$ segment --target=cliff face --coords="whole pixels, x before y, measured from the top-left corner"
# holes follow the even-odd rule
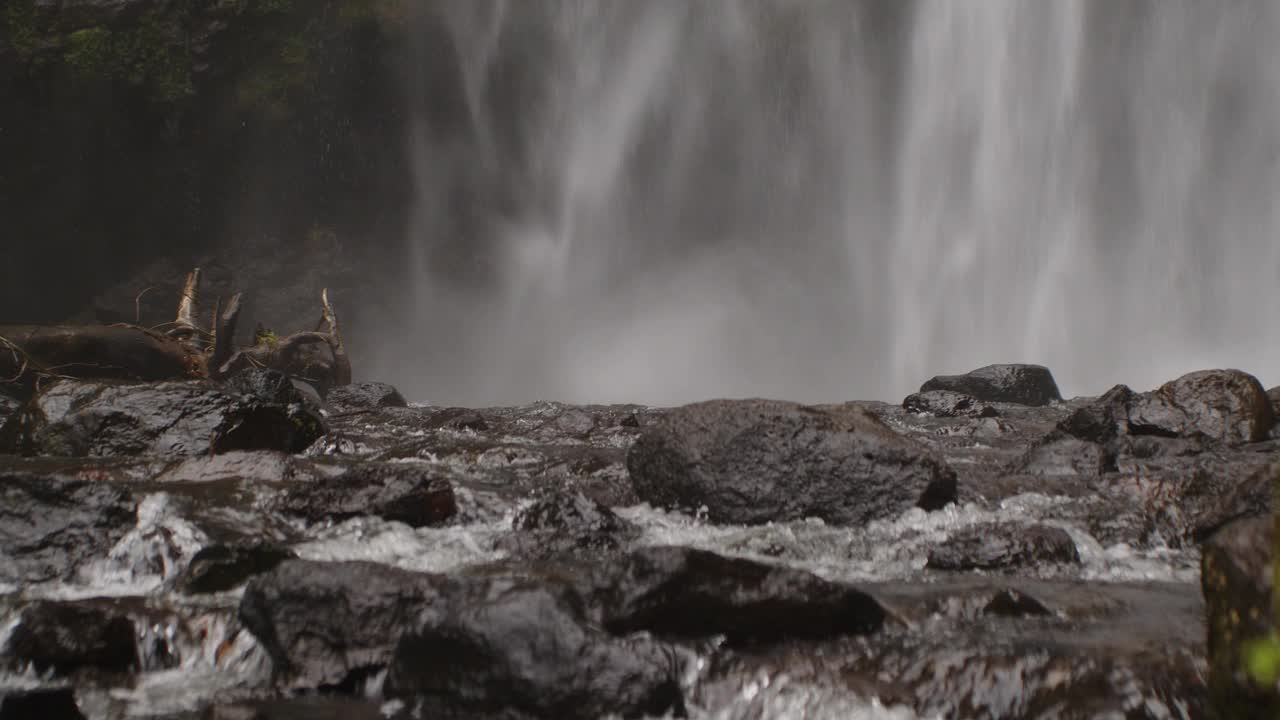
[[[280,255],[325,237],[327,251],[359,256],[376,238],[398,238],[410,184],[402,157],[404,113],[397,58],[405,45],[405,6],[397,0],[7,0],[0,9],[0,247],[0,321],[54,321],[83,308],[89,299],[152,258],[196,258],[213,247],[240,244]]]

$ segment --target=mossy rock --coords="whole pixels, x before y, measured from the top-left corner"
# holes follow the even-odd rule
[[[1268,516],[1237,521],[1223,528],[1204,545],[1202,556],[1202,587],[1205,599],[1210,671],[1209,686],[1217,716],[1223,718],[1280,718],[1280,690],[1275,671],[1280,657],[1273,639],[1277,629],[1274,593],[1275,559],[1280,556],[1274,548],[1280,537],[1275,531],[1276,519]]]

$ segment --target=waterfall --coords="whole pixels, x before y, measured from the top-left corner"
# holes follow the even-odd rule
[[[800,400],[899,399],[930,376],[994,362],[1038,362],[1052,367],[1066,393],[1094,394],[1119,381],[1144,389],[1198,366],[1236,366],[1274,382],[1280,360],[1280,208],[1280,49],[1270,40],[1280,28],[1280,8],[1265,0],[1216,7],[1190,0],[1020,2],[789,0],[440,0],[423,11],[408,84],[416,116],[410,141],[418,200],[407,237],[402,332],[369,349],[371,374],[391,378],[419,399],[474,404],[549,400],[675,403],[716,396],[774,396]]]

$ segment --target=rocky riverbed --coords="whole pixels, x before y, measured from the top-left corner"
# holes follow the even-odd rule
[[[900,405],[866,402],[811,406],[764,400],[715,401],[671,409],[556,404],[477,409],[410,404],[392,387],[371,383],[336,388],[324,399],[268,371],[248,371],[227,383],[183,382],[136,385],[66,379],[24,399],[0,398],[0,612],[0,717],[253,719],[490,717],[497,718],[693,717],[698,718],[1198,718],[1233,697],[1239,714],[1267,716],[1271,696],[1234,672],[1243,640],[1270,629],[1270,497],[1279,450],[1273,401],[1254,377],[1234,370],[1193,373],[1146,393],[1119,386],[1097,398],[1062,399],[1047,368],[995,365],[962,376],[933,378]]]

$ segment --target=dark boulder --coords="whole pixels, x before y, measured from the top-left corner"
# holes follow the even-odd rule
[[[222,382],[222,390],[231,395],[241,396],[264,403],[286,405],[305,401],[302,393],[285,373],[275,370],[263,368],[246,368],[231,375]]]
[[[363,515],[372,515],[418,527],[442,524],[454,516],[458,510],[452,484],[437,471],[421,463],[338,462],[324,463],[316,462],[311,480],[289,484],[272,503],[273,509],[314,522],[325,520],[339,521]]]
[[[1211,695],[1220,717],[1280,717],[1280,692],[1274,687],[1260,687],[1249,675],[1245,667],[1246,648],[1251,642],[1269,636],[1276,628],[1272,576],[1275,520],[1271,517],[1238,520],[1219,531],[1203,546],[1201,564],[1201,583],[1204,596],[1208,631],[1209,683]]]
[[[1000,414],[994,407],[967,394],[945,390],[933,390],[913,394],[904,399],[902,403],[903,409],[909,412],[926,413],[939,417],[996,417]]]
[[[404,699],[411,707],[419,707],[430,717],[488,716],[541,718],[592,719],[607,716],[638,717],[683,712],[679,662],[671,649],[644,636],[615,638],[592,624],[581,599],[570,587],[542,584],[518,577],[489,577],[483,582],[472,582],[443,601],[426,607],[414,629],[403,636],[396,647],[384,690],[388,697]]]
[[[1206,540],[1224,526],[1241,519],[1272,516],[1273,509],[1274,482],[1280,475],[1280,465],[1265,464],[1252,469],[1215,454],[1202,457],[1191,468],[1179,471],[1179,477],[1184,478],[1176,500],[1180,516],[1185,520],[1185,535],[1198,543]]]
[[[291,560],[249,581],[237,612],[243,625],[256,637],[271,658],[278,681],[297,688],[345,687],[372,669],[385,666],[400,635],[412,626],[421,611],[439,599],[434,576],[400,570],[385,565],[362,562],[329,563]]]
[[[795,638],[825,638],[874,632],[884,624],[887,613],[874,598],[853,587],[827,581],[808,572],[741,559],[724,557],[710,552],[682,547],[657,547],[638,550],[615,563],[606,571],[598,592],[604,599],[607,628],[618,633],[646,630],[661,635],[692,637],[723,635],[733,642],[764,642]]]
[[[109,484],[97,482],[91,473],[65,477],[55,473],[0,471],[0,583],[28,584],[60,579],[71,579],[79,568],[78,563],[93,557],[101,557],[135,525],[136,502],[128,492]]]
[[[210,382],[200,381],[135,384],[64,380],[38,395],[24,415],[23,449],[39,454],[65,456],[193,455],[233,450],[270,449],[301,452],[325,431],[320,419],[298,402],[287,404],[264,400],[253,394],[229,392]]]
[[[948,391],[968,395],[980,401],[1009,403],[1033,406],[1043,406],[1063,399],[1049,369],[1040,365],[1010,364],[986,366],[962,375],[934,377],[922,385],[921,393],[932,391]]]
[[[1280,386],[1276,386],[1267,391],[1267,395],[1272,407],[1274,417],[1280,422]]]
[[[1022,592],[1011,589],[1006,589],[995,594],[983,609],[983,615],[1015,618],[1033,616],[1047,616],[1053,614],[1045,605],[1035,598]]]
[[[1051,433],[1033,445],[1018,459],[1013,468],[1015,472],[1041,476],[1098,476],[1116,470],[1116,460],[1114,452],[1106,445],[1073,437],[1059,430]]]
[[[627,466],[638,497],[659,507],[706,508],[708,517],[715,522],[752,524],[816,517],[835,524],[856,525],[895,516],[913,507],[937,510],[956,498],[956,475],[943,461],[920,445],[892,431],[867,410],[852,405],[821,409],[776,400],[717,400],[676,408],[646,427],[627,455]]]
[[[1086,441],[1097,443],[1109,443],[1121,435],[1129,432],[1128,423],[1129,407],[1137,396],[1130,388],[1124,385],[1116,385],[1095,400],[1077,409],[1059,423],[1058,429],[1070,436]]]
[[[0,689],[0,720],[85,720],[85,716],[80,710],[71,687],[22,690],[10,690]]]
[[[180,591],[190,594],[216,593],[232,589],[248,581],[251,577],[268,572],[287,560],[294,559],[296,555],[286,548],[263,542],[256,542],[237,545],[213,545],[202,548],[193,557],[178,581]]]
[[[514,555],[543,558],[579,555],[595,555],[621,550],[640,535],[640,530],[632,523],[621,518],[611,509],[579,493],[554,493],[521,510],[514,519],[512,535],[503,541],[504,549]]]
[[[1270,399],[1255,377],[1237,370],[1208,370],[1188,374],[1166,384],[1154,392],[1141,395],[1130,403],[1128,417],[1129,432],[1136,435],[1183,437],[1199,434],[1233,446],[1267,439],[1275,421]]]
[[[398,390],[389,384],[377,382],[363,382],[333,388],[324,399],[334,413],[343,413],[391,407],[407,407],[407,402]]]
[[[134,622],[127,617],[86,603],[39,601],[25,608],[4,649],[6,656],[20,663],[29,663],[40,673],[52,672],[65,677],[81,669],[92,669],[123,674],[137,670],[139,666]]]
[[[1054,564],[1079,564],[1080,560],[1076,546],[1070,535],[1060,528],[1042,525],[1022,526],[1005,526],[992,524],[970,528],[953,535],[942,545],[933,549],[928,556],[927,567],[931,569],[956,571],[1013,569]]]

